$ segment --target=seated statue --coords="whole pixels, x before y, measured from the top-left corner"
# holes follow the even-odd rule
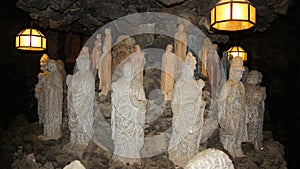
[[[125,164],[127,163],[131,164],[136,163],[140,164],[140,153],[142,148],[144,144],[144,129],[146,106],[147,102],[144,90],[141,81],[134,78],[134,69],[131,63],[125,63],[123,70],[123,77],[112,83],[112,118],[111,122],[112,134],[112,138],[114,145],[113,159],[121,162]]]
[[[174,86],[173,98],[171,102],[172,113],[173,111],[172,127],[173,129],[168,151],[169,158],[176,166],[180,167],[184,167],[188,160],[189,160],[198,153],[199,149],[201,135],[203,124],[204,113],[205,103],[202,98],[202,89],[206,83],[202,79],[196,80],[194,78],[194,71],[196,67],[196,61],[194,56],[189,51],[185,60],[182,65],[182,72],[180,77]]]

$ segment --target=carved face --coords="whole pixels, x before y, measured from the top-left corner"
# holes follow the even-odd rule
[[[84,71],[89,70],[89,68],[90,64],[88,59],[78,59],[76,62],[77,66],[79,70],[80,71]]]
[[[57,71],[57,66],[56,61],[52,60],[49,60],[48,64],[46,65],[48,65],[48,69],[50,72]]]
[[[166,49],[168,52],[172,52],[173,50],[173,46],[169,44]]]
[[[257,77],[255,76],[248,75],[250,76],[247,76],[246,82],[249,84],[256,85],[257,83]]]
[[[232,70],[230,74],[231,78],[232,78],[236,80],[236,81],[240,81],[243,75],[244,70],[233,70],[233,72]]]
[[[183,32],[184,30],[184,25],[182,24],[181,23],[178,27],[178,32]]]

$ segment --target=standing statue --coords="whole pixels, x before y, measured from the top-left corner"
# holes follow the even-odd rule
[[[170,43],[166,48],[166,52],[163,54],[162,59],[162,63],[161,82],[161,89],[163,92],[165,96],[165,100],[169,102],[172,98],[174,82],[174,78],[176,65],[176,55],[171,51],[173,51],[173,47]]]
[[[100,72],[100,77],[99,75],[100,80],[99,85],[99,89],[102,91],[98,94],[101,95],[103,95],[102,94],[106,96],[110,90],[111,88],[111,70],[112,58],[111,53],[112,43],[112,39],[111,30],[108,28],[106,28],[105,31],[105,37],[103,46],[102,50],[103,52],[99,62],[100,66],[101,67],[97,69],[101,69]]]
[[[136,46],[135,44],[135,53],[133,53],[131,58],[131,62],[134,67],[134,71],[135,79],[139,80],[139,82],[140,80],[142,84],[143,82],[143,74],[144,66],[146,62],[146,61],[145,57],[144,52],[141,51],[141,47],[137,44]]]
[[[100,58],[102,53],[101,45],[102,46],[101,38],[102,36],[99,32],[96,36],[96,41],[95,39],[94,46],[92,52],[90,56],[90,69],[94,76],[96,75],[97,71],[98,68],[98,74],[100,80],[100,75],[99,71],[101,67],[100,63],[97,62],[100,62]]]
[[[198,153],[199,149],[201,135],[203,124],[204,113],[205,103],[202,98],[202,89],[206,83],[201,79],[196,81],[194,78],[194,71],[196,67],[196,61],[194,57],[190,51],[186,57],[185,61],[182,67],[182,75],[175,84],[171,106],[173,113],[172,125],[173,129],[168,151],[170,160],[172,160],[174,164],[180,167],[184,167],[188,160],[189,160]]]
[[[187,53],[187,47],[188,37],[186,31],[185,33],[185,28],[183,24],[181,24],[178,26],[178,30],[175,34],[175,41],[174,45],[175,51],[175,55],[181,59],[183,61],[184,61]],[[179,78],[180,76],[181,66],[181,62],[178,62],[177,65],[177,69],[178,71],[176,73],[176,80],[178,76]]]
[[[259,86],[260,81],[262,74],[259,72],[255,70],[251,70],[248,74],[245,85],[246,94],[247,100],[247,104],[249,108],[249,117],[250,119],[248,125],[248,130],[249,140],[254,146],[256,150],[257,151],[262,149],[263,147],[262,143],[263,139],[263,129],[264,109],[265,111],[264,105],[264,101],[266,97],[265,87],[263,87]]]
[[[66,80],[68,87],[68,111],[69,118],[68,122],[70,133],[70,140],[68,144],[64,148],[73,153],[81,157],[84,150],[93,136],[93,127],[92,129],[93,124],[95,93],[95,80],[93,75],[90,69],[90,63],[89,56],[85,53],[81,53],[76,60],[76,64],[78,71],[73,75],[68,75]],[[86,46],[84,50],[89,50]]]
[[[227,80],[229,72],[229,63],[230,65],[228,58],[228,52],[227,51],[223,51],[221,60],[221,64],[223,68],[225,76],[226,81]]]
[[[197,58],[199,57],[198,54],[200,43],[200,39],[195,35],[192,34],[188,35],[188,47],[187,52],[192,52],[193,56],[195,57],[197,62],[198,62],[199,59]],[[196,65],[195,76],[198,77],[199,77],[199,72],[198,63]]]
[[[67,74],[65,70],[65,66],[63,61],[60,59],[59,59],[55,62],[57,62],[58,69],[60,72],[62,76],[63,88],[63,105],[62,112],[63,110],[62,124],[62,128],[63,132],[67,130],[68,130],[68,125],[67,127],[68,120],[67,103],[67,89],[66,80]]]
[[[43,55],[40,60],[40,69],[42,72],[38,74],[38,82],[35,86],[35,97],[38,101],[38,112],[39,124],[43,124],[45,120],[45,99],[45,92],[44,90],[46,81],[47,81],[49,76],[49,72],[47,68],[47,65],[49,58],[47,54],[43,54]]]
[[[205,77],[209,76],[207,74],[207,57],[209,49],[211,45],[210,40],[211,39],[207,38],[203,41],[202,49],[200,50],[199,51],[199,59],[201,59],[201,75],[203,75]]]
[[[67,91],[66,80],[67,73],[66,72],[64,62],[60,59],[59,59],[55,62],[57,62],[57,67],[62,76],[63,86],[63,91],[65,92]]]
[[[241,57],[233,57],[230,67],[229,78],[223,86],[220,93],[218,107],[218,113],[219,111],[218,117],[220,128],[220,132],[219,134],[221,143],[222,143],[224,148],[234,157],[240,157],[244,156],[243,152],[241,148],[241,142],[248,142],[247,122],[248,124],[248,108],[246,104],[246,98],[244,84],[240,81],[242,77],[243,72],[245,69],[243,66],[243,61]]]
[[[136,163],[140,164],[140,152],[144,144],[144,128],[146,107],[147,101],[145,97],[145,93],[141,82],[134,79],[134,70],[132,65],[128,62],[124,64],[123,72],[124,76],[112,84],[112,118],[111,122],[112,134],[112,139],[115,147],[114,148],[113,160],[117,160],[123,162],[124,164],[128,163],[131,164]]]
[[[45,140],[53,139],[57,139],[61,137],[62,131],[61,132],[62,118],[62,114],[63,92],[63,86],[61,73],[58,70],[56,61],[52,59],[49,59],[48,64],[49,76],[47,81],[46,81],[44,90],[45,92],[45,112],[44,127],[44,131],[42,136],[40,136],[40,139]]]

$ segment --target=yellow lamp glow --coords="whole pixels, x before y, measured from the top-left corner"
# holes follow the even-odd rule
[[[254,26],[256,22],[256,8],[247,0],[220,0],[211,10],[211,27],[215,29],[228,31],[232,31],[243,30],[248,29]]]
[[[231,47],[227,52],[228,52],[228,60],[232,59],[234,57],[240,56],[243,60],[244,61],[248,60],[247,59],[247,53],[243,50],[245,49],[243,49],[239,46],[235,46]]]
[[[38,30],[37,29],[27,28],[29,29],[25,29],[19,33],[16,37],[16,41],[15,45],[17,49],[22,50],[39,51],[45,50],[46,48],[46,39],[44,35]]]

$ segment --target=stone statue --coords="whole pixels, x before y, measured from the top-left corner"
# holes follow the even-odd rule
[[[47,68],[47,65],[49,58],[47,54],[43,54],[43,55],[40,60],[40,69],[42,72],[38,74],[38,82],[35,86],[35,97],[38,101],[38,112],[39,124],[43,124],[44,123],[45,115],[45,92],[44,90],[46,81],[47,81],[49,76],[49,72]]]
[[[206,38],[203,42],[202,48],[199,53],[199,54],[201,61],[201,75],[203,75],[205,77],[209,76],[207,74],[207,57],[208,51],[210,47],[210,39],[208,38]]]
[[[63,90],[63,106],[62,110],[63,114],[62,121],[62,132],[64,132],[68,130],[68,115],[67,108],[68,110],[67,105],[67,89],[66,80],[67,74],[65,70],[65,66],[63,61],[60,59],[59,59],[55,62],[57,62],[58,69],[60,72],[62,76]]]
[[[99,61],[100,63],[100,57],[102,53],[102,49],[101,48],[102,44],[102,40],[101,38],[102,36],[99,32],[96,36],[96,41],[95,39],[94,46],[92,52],[90,56],[90,69],[94,76],[96,75],[97,71],[98,68],[98,74],[100,80],[100,72],[99,74],[100,66],[101,68]]]
[[[230,65],[228,58],[228,52],[227,51],[223,51],[221,61],[222,67],[223,67],[226,80],[227,80],[229,72],[229,63]]]
[[[112,117],[111,121],[112,135],[112,139],[115,147],[114,148],[113,160],[117,160],[123,162],[124,164],[128,163],[131,164],[136,163],[140,164],[140,152],[144,144],[144,129],[146,106],[147,102],[144,91],[142,83],[139,81],[134,79],[134,70],[132,65],[127,61],[123,66],[123,77],[112,83]]]
[[[208,148],[208,149],[202,151],[195,156],[190,160],[189,160],[184,168],[185,169],[228,169],[234,169],[234,166],[231,160],[227,154],[220,150],[212,148]]]
[[[67,74],[65,68],[64,62],[60,59],[59,59],[55,62],[57,62],[57,65],[58,69],[62,76],[63,86],[63,91],[66,92],[67,92],[66,79]]]
[[[78,71],[73,75],[68,75],[66,80],[68,87],[68,111],[69,117],[68,122],[70,133],[70,140],[68,144],[63,148],[79,156],[81,156],[84,150],[93,136],[93,127],[92,129],[93,124],[95,93],[95,80],[93,75],[90,69],[90,63],[89,56],[85,53],[81,53],[76,60],[76,64]],[[89,49],[85,47],[85,51]]]
[[[197,62],[198,62],[199,59],[198,58],[198,54],[200,42],[200,40],[196,35],[190,34],[188,36],[188,47],[187,52],[192,52],[193,56],[195,57]],[[199,77],[199,72],[198,63],[196,65],[195,76],[198,77]]]
[[[172,160],[175,165],[179,167],[184,167],[187,161],[189,160],[198,153],[203,123],[205,103],[202,98],[202,89],[206,83],[201,79],[196,81],[194,78],[194,72],[196,65],[196,61],[194,57],[190,51],[186,57],[184,64],[182,64],[182,75],[175,84],[171,106],[173,112],[172,127],[173,129],[168,151],[169,155],[169,159]]]
[[[243,61],[241,57],[233,57],[230,67],[229,78],[223,86],[221,90],[218,102],[218,120],[220,127],[220,132],[219,134],[221,143],[222,143],[224,148],[234,157],[240,157],[244,156],[243,152],[241,148],[241,142],[247,142],[248,140],[247,124],[248,120],[248,108],[246,104],[246,98],[244,84],[240,81],[242,77],[243,72],[245,69],[243,66]]]
[[[62,114],[63,92],[63,88],[62,77],[60,72],[57,67],[57,63],[54,59],[49,59],[48,64],[49,76],[47,81],[46,81],[44,90],[45,92],[45,112],[44,127],[44,131],[42,136],[39,137],[43,140],[56,139],[60,138],[61,137],[62,131],[61,132],[62,118]]]
[[[144,57],[144,52],[141,51],[141,47],[137,44],[136,46],[135,44],[135,53],[133,53],[131,58],[131,63],[134,67],[134,71],[135,79],[139,80],[139,81],[143,82],[143,74],[144,66],[146,62],[145,55]]]
[[[175,55],[181,59],[183,61],[184,61],[187,53],[187,48],[188,36],[186,32],[185,33],[185,28],[183,24],[181,24],[178,26],[178,30],[175,34],[175,41],[174,43]],[[180,77],[181,65],[181,64],[179,61],[177,64],[177,69],[178,71],[176,73],[176,80],[178,76],[179,77]]]
[[[161,82],[161,89],[163,92],[165,96],[165,100],[169,102],[172,98],[174,82],[175,71],[176,67],[176,55],[171,51],[173,51],[173,47],[170,43],[166,48],[166,52],[163,54],[162,59],[162,63]]]
[[[249,140],[254,146],[257,151],[262,149],[263,147],[262,143],[263,139],[263,131],[264,107],[264,101],[266,98],[266,94],[265,87],[263,87],[259,86],[260,81],[262,74],[259,72],[255,70],[251,70],[248,75],[246,81],[245,85],[246,95],[247,99],[246,99],[248,107],[249,107],[249,117],[250,119],[248,125],[248,130]]]
[[[102,91],[98,94],[101,95],[103,95],[102,94],[106,96],[110,90],[111,88],[111,70],[112,58],[111,53],[112,43],[112,39],[111,30],[108,28],[106,28],[105,31],[105,37],[102,49],[102,53],[100,61],[100,68],[97,69],[101,69],[100,72],[100,77],[99,75],[100,80],[99,85],[99,89]]]

